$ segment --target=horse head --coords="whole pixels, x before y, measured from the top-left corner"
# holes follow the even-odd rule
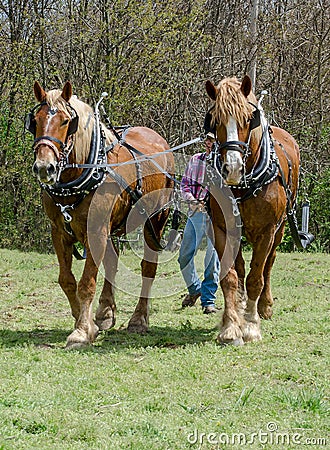
[[[36,80],[34,86],[34,93],[38,103],[27,116],[25,125],[27,130],[31,132],[34,136],[34,142],[33,147],[35,154],[35,161],[33,165],[33,171],[39,181],[45,184],[53,185],[57,180],[60,162],[67,158],[73,143],[72,135],[77,131],[78,123],[78,116],[75,110],[69,103],[72,96],[72,85],[68,80],[61,91],[54,90],[47,93]]]
[[[208,95],[215,103],[212,109],[212,115],[213,123],[216,127],[216,136],[219,148],[221,160],[221,168],[223,179],[228,185],[235,186],[239,185],[245,172],[247,159],[250,154],[255,142],[258,142],[260,134],[260,119],[258,123],[255,113],[257,101],[252,91],[252,83],[250,77],[246,75],[241,83],[235,78],[225,78],[216,86],[210,81],[206,81],[206,90]]]

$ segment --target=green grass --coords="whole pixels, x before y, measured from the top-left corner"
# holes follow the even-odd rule
[[[315,448],[329,448],[330,411],[329,400],[330,359],[329,342],[330,255],[301,253],[279,254],[273,272],[273,293],[276,298],[273,320],[262,322],[263,341],[238,348],[218,346],[215,342],[218,318],[203,315],[199,307],[180,310],[181,299],[184,289],[175,256],[164,254],[153,292],[149,334],[142,336],[129,334],[124,330],[136,304],[136,297],[129,292],[137,290],[139,258],[126,251],[119,275],[119,288],[117,293],[118,317],[115,329],[101,335],[93,347],[78,351],[64,351],[65,341],[73,326],[67,302],[57,284],[58,268],[54,255],[27,254],[0,249],[0,449],[60,449],[129,449],[138,450],[250,448],[296,448],[312,442]],[[77,274],[81,272],[82,262],[74,262],[74,269]],[[222,307],[222,296],[219,290],[217,304]]]

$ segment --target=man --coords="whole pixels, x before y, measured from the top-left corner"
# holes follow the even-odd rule
[[[220,265],[216,251],[208,234],[211,229],[210,217],[208,215],[205,202],[208,194],[208,190],[204,183],[205,168],[206,166],[205,159],[210,152],[215,139],[214,133],[208,132],[205,141],[205,152],[193,155],[187,165],[180,187],[183,199],[189,203],[189,208],[188,217],[184,232],[179,254],[178,260],[183,277],[187,286],[188,292],[182,303],[182,307],[193,306],[200,296],[202,308],[204,314],[216,313],[215,301],[219,278]],[[199,278],[195,267],[194,259],[204,236],[206,236],[207,242],[206,254],[204,260],[204,278],[202,282]]]

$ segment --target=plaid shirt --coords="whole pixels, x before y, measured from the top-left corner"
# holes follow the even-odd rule
[[[201,153],[198,153],[192,156],[187,165],[183,176],[181,182],[180,187],[183,199],[186,201],[200,200],[204,200],[208,192],[207,188],[204,184],[205,168],[206,166],[205,161],[206,153],[205,152]]]

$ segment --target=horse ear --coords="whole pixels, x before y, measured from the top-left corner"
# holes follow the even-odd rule
[[[250,93],[252,89],[252,83],[251,78],[247,75],[245,75],[242,82],[241,86],[241,90],[245,97],[247,98]]]
[[[67,81],[64,86],[61,95],[63,99],[68,103],[72,95],[72,86],[70,82],[71,81]]]
[[[217,89],[211,81],[207,80],[205,85],[206,91],[208,95],[211,99],[215,101],[217,96],[218,91]]]
[[[36,82],[35,80],[34,87],[34,93],[36,98],[39,103],[42,103],[46,98],[46,93],[37,80]]]

